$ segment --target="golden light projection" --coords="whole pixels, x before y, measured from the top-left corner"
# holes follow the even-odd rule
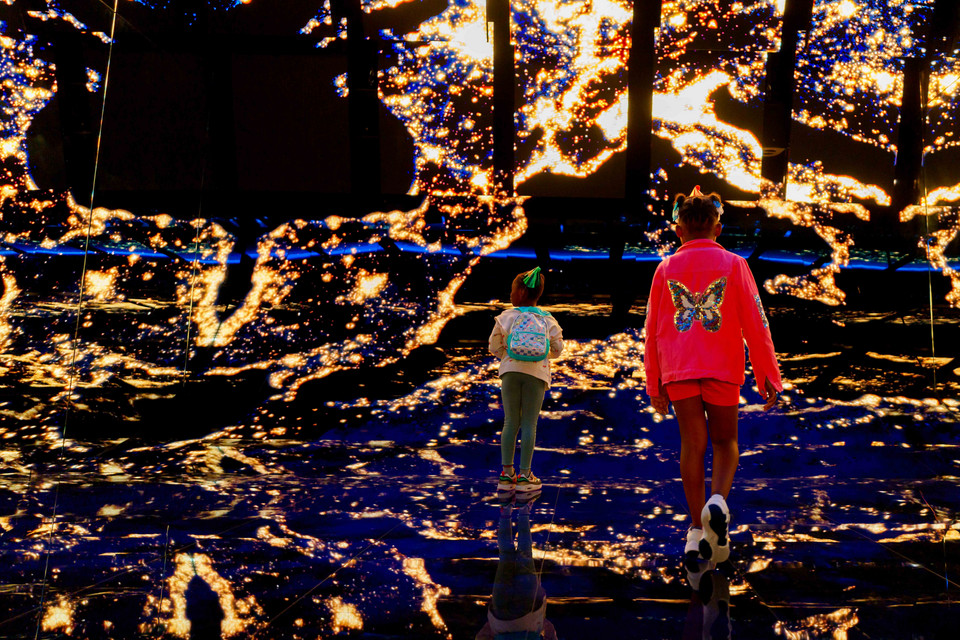
[[[842,215],[851,215],[862,220],[869,220],[869,212],[861,205],[856,204],[823,206],[800,204],[788,204],[774,198],[763,198],[755,205],[748,203],[737,203],[747,207],[756,206],[764,208],[770,217],[790,219],[797,226],[812,228],[832,249],[831,260],[826,266],[814,268],[807,276],[791,277],[781,274],[766,282],[763,287],[770,293],[789,293],[798,297],[834,306],[843,303],[846,294],[835,285],[835,275],[849,263],[850,249],[853,245],[853,236],[842,230],[840,225],[832,226],[825,224]]]
[[[98,271],[87,271],[85,274],[85,291],[86,295],[91,301],[104,302],[113,299],[116,289],[116,282],[118,275],[118,269],[113,268],[108,270]]]
[[[632,4],[615,0],[603,0],[586,5],[576,3],[558,4],[525,0],[513,4],[514,14],[527,18],[522,22],[514,19],[511,36],[520,45],[516,63],[523,100],[516,115],[518,143],[522,145],[526,139],[536,138],[536,142],[527,157],[520,158],[515,178],[518,184],[540,173],[585,177],[592,174],[615,154],[626,149],[627,102],[626,79],[626,59],[630,46],[629,26],[632,18]],[[590,131],[594,126],[599,130],[596,135]],[[544,60],[555,60],[551,67]]]
[[[59,632],[69,636],[74,632],[74,617],[75,611],[73,603],[66,596],[59,596],[54,604],[47,606],[42,619],[42,627],[43,631],[54,632]]]
[[[4,261],[0,257],[0,280],[3,286],[3,292],[0,296],[0,354],[8,347],[12,329],[9,318],[9,310],[13,302],[20,292],[14,276],[7,271]]]
[[[363,619],[356,607],[352,604],[346,603],[339,597],[334,597],[327,600],[325,604],[332,616],[331,624],[333,633],[338,635],[342,631],[363,629]]]
[[[389,275],[385,273],[371,273],[361,268],[357,274],[356,286],[347,299],[356,304],[362,304],[369,299],[377,297],[380,292],[385,288],[388,282]]]
[[[170,215],[86,206],[69,193],[41,191],[29,171],[27,131],[57,92],[53,65],[39,52],[37,36],[0,36],[4,116],[0,130],[0,151],[10,170],[0,180],[4,243],[11,249],[1,257],[0,344],[6,345],[4,367],[32,384],[99,386],[113,380],[160,387],[180,382],[199,354],[211,354],[195,374],[221,377],[262,370],[280,398],[292,401],[302,386],[339,370],[388,364],[437,339],[443,327],[460,313],[454,299],[482,257],[510,246],[527,231],[523,198],[492,192],[492,52],[483,2],[455,2],[405,33],[382,32],[395,57],[379,72],[378,89],[382,103],[414,141],[414,175],[408,193],[426,195],[422,205],[407,211],[375,212],[356,218],[330,210],[322,220],[293,219],[268,229],[245,248],[222,222],[208,219],[176,220]],[[866,206],[888,206],[892,200],[883,187],[814,162],[791,164],[785,202],[759,176],[763,151],[755,132],[726,122],[718,110],[718,95],[754,108],[762,101],[767,52],[779,47],[783,2],[732,2],[721,16],[710,2],[664,1],[653,100],[653,134],[676,150],[681,162],[757,198],[740,204],[814,231],[830,249],[830,261],[802,276],[779,275],[765,283],[766,290],[839,306],[847,296],[835,283],[857,240],[847,229],[847,220],[870,221]],[[512,35],[520,98],[516,111],[517,184],[547,173],[581,178],[595,173],[625,147],[627,97],[626,78],[632,11],[629,2],[563,3],[527,0],[513,3]],[[892,132],[902,93],[902,71],[896,57],[918,51],[916,12],[908,2],[892,2],[885,12],[859,1],[815,3],[815,23],[798,51],[796,124],[812,129],[834,132],[892,154],[897,150]],[[63,326],[24,347],[21,320],[14,312],[35,275],[21,254],[60,261],[88,239],[113,253],[93,253],[83,288],[85,308],[77,342]],[[947,205],[960,202],[960,185],[931,185],[924,210],[909,208],[900,215],[905,224],[921,214],[938,217],[929,235],[918,240],[931,266],[952,280],[947,302],[960,308],[960,276],[946,253],[960,229],[960,221]],[[960,76],[955,63],[943,61],[932,70],[929,157],[958,143],[951,133]],[[345,25],[334,23],[327,2],[302,30],[303,35],[346,37]],[[426,290],[415,290],[391,274],[392,261],[408,260],[428,275]],[[694,49],[708,31],[744,40],[720,56],[704,56]],[[51,288],[51,306],[61,318],[77,310],[76,282]],[[112,339],[92,310],[153,309],[152,317],[115,314],[112,321],[129,323]],[[35,19],[59,22],[101,44],[102,35],[54,6]],[[398,0],[377,0],[362,4],[367,15],[406,4]],[[654,167],[658,191],[670,182],[673,166]],[[93,86],[109,82],[104,69],[87,69],[85,78]],[[663,233],[653,231],[649,241],[662,253],[670,249]],[[311,315],[308,309],[332,303],[339,313]],[[431,233],[428,219],[443,219],[443,233]],[[139,296],[145,286],[153,287],[150,302]],[[570,375],[587,383],[594,371]],[[239,284],[227,277],[237,271],[245,273]],[[76,356],[78,365],[72,378],[68,363]]]
[[[166,581],[168,594],[159,602],[155,595],[148,596],[144,618],[149,620],[154,616],[159,618],[169,634],[179,638],[190,638],[191,623],[187,616],[187,590],[191,581],[196,577],[204,581],[218,597],[223,616],[221,623],[221,633],[224,639],[255,630],[262,624],[257,620],[263,613],[253,596],[238,599],[234,594],[234,587],[213,568],[213,562],[208,555],[194,553],[180,553],[173,558],[174,572]],[[144,623],[141,627],[141,632],[150,633],[150,623]]]

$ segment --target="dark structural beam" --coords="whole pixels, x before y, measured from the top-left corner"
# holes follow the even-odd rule
[[[657,61],[654,30],[659,27],[661,18],[662,0],[653,0],[646,2],[634,2],[631,35],[631,47],[629,52],[627,73],[628,83],[627,145],[626,153],[625,194],[630,214],[637,214],[649,201],[652,146],[652,100]]]
[[[93,114],[90,103],[90,92],[86,89],[87,79],[84,50],[79,34],[56,34],[53,38],[55,72],[57,83],[57,97],[63,147],[64,165],[66,184],[79,204],[90,207],[94,186],[94,173],[100,113]]]
[[[921,194],[920,187],[925,125],[924,108],[929,88],[929,60],[924,58],[909,58],[904,60],[903,89],[894,173],[894,183],[891,212],[894,216],[905,207],[919,202]]]
[[[348,118],[350,153],[350,171],[351,193],[354,198],[360,214],[379,204],[381,192],[381,164],[379,118],[378,73],[379,37],[373,38],[366,35],[361,0],[334,0],[332,5],[335,21],[342,17],[347,18],[347,56]]]
[[[623,256],[627,240],[627,219],[648,216],[647,207],[653,202],[650,195],[652,155],[653,88],[657,65],[655,31],[661,23],[662,0],[644,2],[634,2],[631,30],[631,44],[627,63],[628,101],[624,212],[618,219],[608,223],[606,232],[609,255],[609,273],[615,275],[607,280],[613,284],[609,290],[611,305],[611,319],[616,328],[626,328],[630,309],[640,293],[640,278],[634,276],[638,267],[635,261],[624,262]]]
[[[813,0],[786,0],[783,20],[781,46],[779,51],[769,52],[766,68],[762,137],[763,157],[761,163],[761,177],[778,186],[775,194],[785,198],[788,173],[790,140],[795,83],[795,71],[797,48],[800,41],[800,34],[808,29],[812,18]]]
[[[935,0],[932,19],[927,23],[929,30],[926,34],[926,51],[923,57],[904,59],[903,92],[897,146],[898,150],[895,167],[895,181],[892,200],[891,218],[897,215],[904,207],[922,202],[925,190],[923,149],[926,145],[927,118],[931,68],[935,60],[952,54],[957,43],[960,26],[960,5],[954,0]],[[931,218],[927,224],[935,224],[936,218]]]
[[[493,50],[494,75],[493,84],[493,160],[494,182],[497,194],[514,195],[515,134],[516,86],[515,53],[510,31],[511,17],[510,0],[486,0],[486,21],[492,28]]]

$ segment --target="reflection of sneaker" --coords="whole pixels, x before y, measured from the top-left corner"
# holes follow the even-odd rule
[[[717,570],[721,572],[728,580],[733,579],[735,573],[735,569],[731,561],[728,558],[727,560],[717,564],[716,566]]]
[[[703,537],[700,543],[699,548],[701,555],[705,559],[720,563],[728,559],[730,551],[728,531],[730,518],[729,510],[722,496],[715,493],[706,504],[701,514],[703,526]]]
[[[730,613],[730,603],[729,582],[722,572],[715,570],[706,572],[702,577],[700,583],[699,593],[703,606],[703,632],[702,637],[706,640],[730,640],[732,632],[732,625]]]
[[[498,506],[504,507],[511,505],[515,503],[515,493],[512,489],[508,491],[498,491],[496,495],[495,502]]]
[[[693,570],[684,562],[688,583],[693,591],[699,593],[701,581],[705,575],[715,568],[715,563],[698,558],[694,566]]]
[[[528,492],[537,491],[542,488],[542,481],[534,475],[531,470],[526,474],[520,473],[516,479],[516,490],[519,492]]]
[[[696,573],[700,570],[699,565],[700,554],[699,547],[700,541],[703,536],[703,532],[702,528],[690,527],[687,532],[684,553],[684,566],[688,573]]]
[[[500,491],[512,491],[516,489],[517,479],[517,474],[507,475],[502,473],[499,477],[497,489]]]
[[[538,489],[533,491],[520,492],[518,491],[515,495],[515,499],[519,513],[529,515],[533,504],[543,493]]]

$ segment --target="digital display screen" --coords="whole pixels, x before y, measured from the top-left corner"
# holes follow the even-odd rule
[[[478,637],[463,614],[486,620],[485,548],[505,537],[482,476],[501,462],[498,365],[486,351],[491,318],[505,308],[515,274],[540,264],[548,280],[547,304],[565,326],[566,351],[554,367],[536,446],[558,490],[532,530],[538,553],[563,574],[598,571],[596,583],[653,589],[626,599],[595,592],[550,601],[571,629],[669,616],[638,614],[638,606],[687,606],[676,594],[680,563],[666,551],[687,517],[662,499],[677,486],[676,428],[646,406],[642,296],[660,259],[679,246],[671,227],[671,201],[694,187],[723,196],[723,245],[749,260],[775,332],[786,387],[782,414],[763,414],[757,388],[743,387],[744,463],[759,522],[734,592],[737,614],[760,610],[743,575],[814,565],[795,549],[816,543],[818,567],[852,555],[844,535],[857,526],[877,539],[884,558],[958,538],[938,508],[955,496],[958,375],[954,334],[960,301],[960,137],[960,55],[932,34],[935,0],[811,0],[807,16],[785,0],[663,0],[659,17],[635,0],[208,0],[4,0],[0,8],[0,528],[7,563],[0,574],[0,636],[317,638],[367,632],[378,637]],[[780,635],[844,634],[861,623],[852,607],[821,614],[815,597],[762,623]],[[642,18],[650,82],[636,87],[635,15]],[[928,588],[931,568],[911,560],[897,566]],[[637,194],[635,159],[649,152],[649,180]],[[807,524],[785,511],[786,504],[812,505]],[[782,184],[770,178],[771,157],[784,160]],[[607,601],[631,607],[621,617],[605,616]],[[944,594],[931,590],[908,600],[937,604]],[[832,586],[845,595],[855,582],[845,572]],[[652,114],[630,121],[639,99],[647,100]],[[859,520],[828,528],[826,514]],[[789,139],[777,148],[771,122]],[[639,129],[650,148],[631,147]],[[937,484],[923,495],[917,477]]]

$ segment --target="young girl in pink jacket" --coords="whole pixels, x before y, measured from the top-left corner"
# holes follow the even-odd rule
[[[661,262],[655,273],[647,305],[645,355],[646,387],[655,411],[664,415],[672,402],[681,433],[681,477],[692,520],[684,551],[686,569],[695,574],[700,568],[699,559],[719,563],[729,558],[729,531],[730,514],[726,502],[738,463],[737,429],[740,386],[744,383],[745,339],[758,386],[766,401],[765,410],[773,407],[783,387],[768,324],[753,276],[745,260],[715,242],[721,231],[722,202],[716,194],[704,196],[697,186],[689,196],[677,195],[674,206],[675,230],[682,243],[679,249]],[[710,499],[706,501],[704,460],[708,437],[712,445],[713,461]]]

